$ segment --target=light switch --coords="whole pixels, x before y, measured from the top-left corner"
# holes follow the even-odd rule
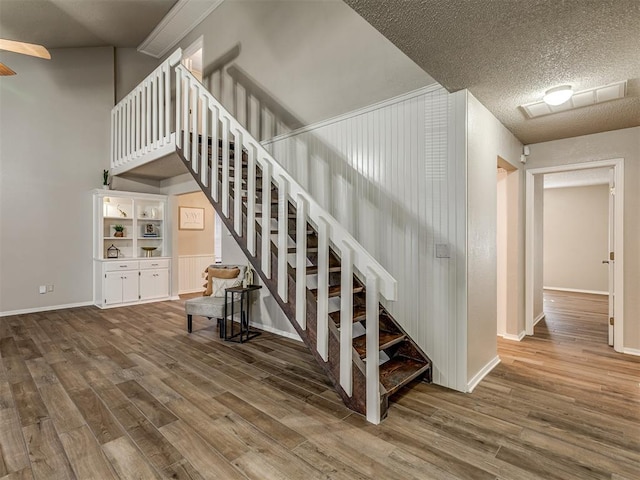
[[[435,245],[436,249],[436,258],[450,258],[450,254],[449,245],[447,244],[437,244]]]

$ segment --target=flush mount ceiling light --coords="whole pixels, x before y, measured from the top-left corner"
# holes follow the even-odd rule
[[[559,105],[552,106],[541,100],[519,106],[529,119],[538,117],[579,108],[591,106],[602,103],[624,98],[626,93],[626,81],[620,81],[614,83],[574,92],[572,97],[567,101]]]
[[[563,85],[547,90],[542,100],[547,104],[553,106],[561,105],[570,99],[573,95],[573,91],[570,85]]]

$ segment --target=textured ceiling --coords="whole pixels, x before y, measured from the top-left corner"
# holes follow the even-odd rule
[[[466,88],[525,144],[594,133],[640,125],[640,0],[344,0],[450,92]],[[628,79],[627,98],[535,119],[528,119],[518,106],[540,99],[547,89],[562,84],[571,84],[576,91]]]
[[[526,144],[640,125],[640,0],[344,0],[440,83],[451,92],[467,88],[511,131]],[[0,0],[0,37],[42,44],[49,48],[101,46],[136,47],[142,42],[176,2],[176,0]],[[619,81],[628,79],[627,98],[528,120],[518,105],[538,100],[549,87],[567,83],[580,90]]]
[[[137,47],[150,33],[176,2],[176,0],[0,0],[0,37],[15,40],[41,44],[48,48],[111,46],[122,47]]]

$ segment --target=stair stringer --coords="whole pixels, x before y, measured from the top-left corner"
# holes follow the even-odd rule
[[[221,204],[213,199],[208,188],[202,182],[199,174],[193,171],[181,148],[177,147],[176,151],[203,192],[251,264],[253,268],[278,304],[289,321],[323,370],[327,375],[345,405],[350,409],[366,416],[366,365],[352,347],[352,360],[354,368],[352,370],[352,395],[350,396],[345,392],[340,383],[340,352],[339,331],[333,322],[329,322],[328,350],[328,360],[325,362],[317,350],[317,303],[312,293],[307,289],[306,296],[306,329],[302,329],[296,319],[296,308],[295,303],[296,293],[295,272],[290,266],[287,273],[288,279],[288,302],[284,302],[278,294],[277,278],[278,264],[277,252],[273,243],[271,245],[271,278],[266,277],[262,269],[262,261],[260,248],[256,249],[256,256],[251,255],[247,247],[246,227],[242,229],[243,235],[238,235],[234,227],[235,212],[230,208],[228,216],[223,215]],[[388,396],[382,384],[380,384],[380,419],[385,418],[388,410]],[[261,233],[257,232],[256,244],[261,245]],[[246,225],[246,215],[243,214],[243,225]]]

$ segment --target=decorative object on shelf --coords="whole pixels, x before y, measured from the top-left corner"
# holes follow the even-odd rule
[[[120,252],[120,250],[112,244],[107,250],[107,258],[119,258]]]
[[[249,285],[254,285],[254,272],[251,266],[251,264],[248,264],[245,272],[244,281],[244,287],[251,286]]]
[[[179,207],[179,230],[204,230],[204,208],[190,207]]]
[[[141,247],[142,249],[145,253],[145,257],[152,257],[153,255],[153,251],[154,251],[158,248],[156,247]]]
[[[151,223],[148,223],[144,225],[143,237],[148,238],[157,238],[159,235],[155,225]]]
[[[104,171],[103,169],[103,189],[108,190],[110,189],[109,174],[109,170],[105,169]]]
[[[123,210],[121,209],[119,203],[116,207],[121,216],[125,218],[127,217],[127,213]]]
[[[114,232],[114,237],[124,237],[124,226],[120,224],[116,224],[114,227],[115,233]]]

